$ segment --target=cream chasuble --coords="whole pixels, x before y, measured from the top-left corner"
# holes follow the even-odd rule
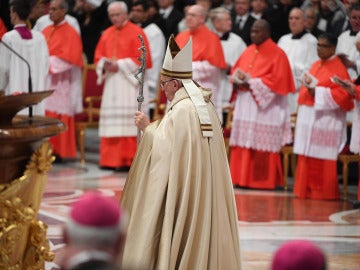
[[[156,122],[147,127],[127,179],[121,203],[129,215],[129,222],[123,257],[123,266],[138,269],[182,270],[197,269],[229,270],[240,269],[240,253],[236,210],[233,191],[220,122],[213,106],[209,101],[211,91],[207,91],[207,105],[213,129],[213,137],[203,137],[200,127],[199,119],[194,106],[185,89],[181,88],[176,93],[167,113],[161,122]]]

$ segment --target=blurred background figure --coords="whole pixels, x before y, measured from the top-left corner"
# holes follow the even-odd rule
[[[165,23],[165,40],[167,41],[171,35],[173,33],[175,37],[178,33],[178,23],[182,20],[183,16],[182,12],[174,7],[174,0],[158,0],[159,10],[160,16],[164,19]]]
[[[48,26],[54,23],[52,21],[50,18],[49,9],[48,7],[46,9],[46,14],[43,15],[36,19],[36,20],[33,25],[33,29],[41,32],[44,29]],[[65,14],[65,21],[73,27],[78,33],[80,36],[80,27],[78,22],[77,19],[69,14]],[[47,7],[49,4],[49,2],[51,1],[43,0]],[[67,7],[67,12],[69,11]]]
[[[63,233],[64,241],[66,245],[61,270],[96,270],[113,270],[117,269],[117,260],[121,252],[126,232],[126,217],[117,200],[114,198],[103,195],[99,192],[93,191],[89,191],[81,196],[72,206]]]
[[[301,84],[301,78],[302,74],[310,68],[314,61],[318,59],[317,50],[317,39],[313,35],[309,33],[305,30],[304,15],[304,11],[299,8],[295,7],[291,11],[289,15],[288,23],[291,32],[282,36],[278,42],[278,46],[283,49],[287,56],[291,67],[295,85],[296,89],[296,92],[288,95],[288,97],[290,112],[292,114],[297,112],[297,104],[298,92],[300,88]]]
[[[356,80],[350,81],[351,80],[345,81],[340,81],[340,86],[342,87],[353,97],[355,106],[352,121],[351,132],[351,136],[349,148],[351,152],[358,154],[360,153],[360,75]],[[357,200],[353,201],[353,206],[355,209],[360,208],[360,174],[358,174],[358,191]],[[356,36],[356,46],[358,51],[360,51],[360,36],[359,32]],[[360,156],[358,163],[360,166]]]
[[[268,21],[271,27],[271,37],[276,43],[280,37],[290,32],[288,21],[289,14],[291,10],[295,7],[299,7],[301,4],[301,0],[274,0],[269,2],[269,8],[264,11],[262,18]]]
[[[221,43],[220,38],[210,30],[205,24],[208,13],[206,9],[201,5],[191,5],[186,14],[186,24],[188,29],[180,33],[176,37],[176,41],[181,48],[187,43],[190,37],[192,38],[193,50],[192,54],[193,66],[193,79],[199,83],[203,88],[210,88],[213,92],[211,99],[218,113],[220,119],[222,119],[221,78],[222,71],[226,69],[227,66],[225,60]]]
[[[316,9],[313,7],[309,6],[304,9],[305,17],[304,23],[306,31],[310,33],[316,37],[317,39],[320,34],[325,33],[317,27],[318,17],[318,9]]]
[[[319,12],[320,8],[320,0],[305,0],[301,5],[301,9],[305,10],[305,9],[309,7],[313,8],[316,12],[317,13]]]
[[[343,0],[343,2],[345,9],[347,13],[346,19],[343,26],[342,31],[350,30],[350,28],[349,15],[351,6],[355,4],[359,4],[360,2],[360,0]]]
[[[201,6],[206,10],[208,16],[212,6],[212,1],[210,0],[196,0],[195,3],[196,5],[200,5]],[[187,29],[188,27],[186,21],[186,16],[185,16],[178,24],[178,31],[181,32]],[[206,20],[205,25],[211,30],[213,30],[213,26],[209,17],[207,16],[205,20]],[[189,5],[184,8],[184,14],[187,15],[186,14],[191,5]]]
[[[327,265],[326,258],[324,253],[321,249],[311,242],[306,240],[293,240],[287,242],[278,248],[274,255],[272,262],[271,270],[303,270],[307,269],[316,270],[327,270]]]
[[[0,17],[0,41],[2,37],[7,31],[7,29],[4,23]]]
[[[230,138],[231,153],[230,158],[230,170],[234,186],[262,189],[273,189],[283,184],[283,178],[281,166],[280,148],[291,141],[290,117],[287,94],[295,92],[295,88],[290,65],[287,57],[283,50],[270,38],[270,24],[265,20],[261,19],[255,21],[252,27],[251,36],[253,43],[245,49],[231,70],[236,98],[234,108]]]
[[[27,27],[26,22],[31,10],[31,6],[28,0],[10,0],[10,13],[11,21],[14,27],[13,29],[3,35],[2,40],[5,43],[23,57],[29,63],[31,72],[29,75],[29,70],[27,65],[24,61],[8,48],[6,48],[4,44],[0,43],[0,90],[5,90],[5,95],[12,95],[18,92],[23,92],[27,93],[29,91],[28,76],[31,75],[32,87],[33,92],[46,90],[45,83],[49,68],[49,53],[47,44],[43,35],[37,31],[31,30]],[[33,115],[45,115],[45,101],[33,106]],[[23,109],[20,114],[28,114],[28,109]]]
[[[317,51],[319,59],[312,64],[308,72],[304,73],[302,80],[302,85],[299,92],[298,105],[294,142],[294,151],[298,156],[297,167],[295,175],[294,193],[296,197],[304,199],[306,198],[328,200],[335,200],[340,199],[339,184],[337,169],[337,161],[338,155],[344,147],[347,139],[346,137],[347,130],[346,113],[353,109],[354,105],[350,95],[331,79],[336,76],[343,80],[349,79],[348,73],[340,58],[335,55],[337,41],[337,37],[333,34],[329,33],[325,33],[319,36],[317,46]]]
[[[344,24],[346,20],[346,15],[347,15],[345,7],[341,1],[337,0],[320,0],[319,19],[318,26],[322,31],[332,33],[338,36],[342,33]]]
[[[345,31],[339,36],[338,40],[338,44],[336,50],[336,52],[343,62],[346,67],[351,78],[354,79],[360,74],[360,61],[357,62],[356,59],[358,57],[359,53],[356,48],[355,43],[356,35],[360,30],[360,4],[357,3],[351,6],[349,12],[349,17],[350,29]]]
[[[137,129],[133,122],[133,112],[138,109],[138,104],[137,99],[139,92],[139,84],[134,75],[137,71],[140,64],[139,60],[141,43],[139,35],[143,37],[146,50],[146,68],[152,68],[151,53],[146,35],[140,27],[129,21],[128,9],[126,3],[121,1],[116,1],[109,4],[108,9],[108,15],[113,25],[106,29],[100,38],[95,51],[95,56],[96,70],[98,78],[98,83],[105,82],[100,111],[99,133],[100,139],[100,158],[99,165],[104,168],[111,169],[127,170],[131,164],[137,148]],[[144,100],[148,100],[148,87],[145,80],[143,91]],[[143,103],[142,110],[148,114],[147,103]]]
[[[8,28],[8,30],[12,29],[12,26],[10,18],[9,9],[9,1],[7,0],[3,0],[5,1],[0,1],[0,17],[4,24],[7,30]]]
[[[234,7],[232,11],[232,32],[233,32],[242,38],[244,42],[248,45],[252,44],[251,43],[251,39],[250,34],[252,25],[256,20],[255,18],[250,15],[250,0],[235,0],[234,3]]]
[[[213,31],[219,36],[223,50],[227,68],[222,71],[221,90],[220,88],[222,107],[229,107],[229,102],[232,91],[232,85],[229,80],[228,76],[232,67],[241,54],[246,48],[246,43],[236,34],[231,32],[232,23],[231,18],[230,11],[223,7],[217,7],[219,8],[212,9],[210,13],[210,18],[214,29]],[[225,119],[223,119],[224,124]]]
[[[50,138],[54,153],[59,161],[64,158],[68,158],[75,159],[77,156],[75,134],[74,114],[82,111],[82,75],[81,70],[83,66],[82,45],[80,34],[64,19],[68,9],[67,1],[63,0],[51,0],[49,10],[49,18],[53,22],[42,31],[44,35],[49,49],[50,61],[50,68],[46,83],[46,88],[55,90],[53,94],[45,100],[45,107],[46,115],[60,120],[66,125],[67,130],[56,136]]]
[[[30,28],[34,28],[33,27],[38,19],[42,16],[47,14],[48,13],[47,6],[46,2],[43,0],[37,0],[33,7],[32,8],[29,16],[28,17],[28,21]]]
[[[86,58],[86,62],[90,64],[94,63],[94,52],[98,41],[103,31],[111,25],[107,12],[107,2],[102,0],[76,0],[73,10],[69,13],[76,18],[79,24],[83,46],[83,50]]]
[[[256,19],[260,19],[262,16],[264,12],[268,7],[268,0],[251,0],[250,4],[251,6],[251,16],[252,16]]]
[[[149,16],[149,6],[146,0],[138,0],[133,3],[132,8],[130,15],[130,20],[135,23],[142,27],[146,35],[149,42],[151,58],[152,58],[152,68],[146,70],[145,78],[149,87],[149,100],[155,99],[157,95],[159,75],[165,51],[164,52],[165,44],[165,39],[163,33],[159,27],[153,22],[153,18]],[[152,118],[154,108],[154,104],[150,104],[150,118]]]
[[[232,10],[234,5],[234,1],[232,0],[223,0],[221,6],[229,10],[230,11]]]
[[[146,1],[149,7],[147,14],[148,16],[148,20],[151,21],[157,25],[161,30],[165,38],[166,29],[166,25],[165,21],[159,12],[159,8],[158,1],[156,0],[148,0]]]

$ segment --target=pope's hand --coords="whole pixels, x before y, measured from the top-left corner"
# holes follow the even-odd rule
[[[134,120],[135,124],[140,130],[144,131],[146,127],[150,124],[150,120],[149,119],[143,112],[137,111],[136,111],[134,115]]]

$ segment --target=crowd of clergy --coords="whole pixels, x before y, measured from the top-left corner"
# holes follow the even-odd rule
[[[74,116],[82,110],[82,68],[87,64],[95,64],[98,83],[104,83],[99,123],[100,151],[99,167],[106,169],[125,169],[131,166],[137,147],[137,128],[134,124],[134,113],[138,107],[139,82],[133,77],[140,67],[141,35],[146,49],[146,71],[143,87],[144,102],[142,110],[152,116],[155,108],[148,101],[158,97],[159,75],[168,39],[173,34],[181,49],[192,38],[193,80],[203,87],[212,89],[212,101],[223,125],[232,117],[229,162],[234,187],[242,187],[272,190],[284,184],[280,150],[284,145],[293,144],[298,160],[295,176],[294,193],[296,197],[329,200],[340,199],[337,165],[338,154],[347,149],[353,153],[360,153],[359,125],[360,75],[360,4],[358,0],[165,0],[126,0],[122,1],[104,0],[12,0],[0,2],[0,38],[29,62],[34,90],[55,89],[54,94],[33,109],[36,114],[58,118],[67,125],[66,131],[50,139],[57,159],[77,159]],[[23,61],[0,43],[0,90],[7,95],[28,91],[27,68]]]

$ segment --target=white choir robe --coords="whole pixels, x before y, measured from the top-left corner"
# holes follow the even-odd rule
[[[350,30],[348,30],[344,32],[338,37],[338,41],[336,49],[336,54],[345,54],[348,58],[350,60],[354,62],[356,66],[356,70],[352,68],[347,69],[350,77],[353,79],[357,78],[358,75],[360,75],[360,60],[359,53],[356,48],[355,43],[356,36],[351,36],[350,34]],[[347,113],[347,121],[351,122],[353,118],[352,113],[353,115],[353,110]]]
[[[152,62],[152,67],[146,70],[145,76],[145,80],[147,81],[149,89],[149,98],[150,100],[155,99],[157,95],[158,85],[159,76],[163,61],[165,50],[165,38],[161,30],[156,24],[152,23],[147,26],[143,29],[148,40],[149,41],[150,51]],[[144,100],[146,102],[149,100]],[[153,104],[149,106],[154,106]]]
[[[22,39],[20,35],[15,29],[6,33],[2,38],[2,40],[21,56],[28,61],[31,70],[32,90],[34,91],[40,91],[47,90],[45,86],[46,76],[49,69],[49,53],[45,38],[42,34],[36,31],[31,31],[32,35],[32,39]],[[28,75],[28,67],[26,63],[2,44],[0,42],[0,89],[4,89],[6,95],[11,95],[17,92],[29,92]],[[44,101],[43,101],[33,107],[33,115],[44,115]],[[28,115],[28,109],[24,109],[18,113]]]
[[[235,147],[237,146],[262,151],[278,153],[283,145],[292,142],[292,137],[290,123],[290,117],[286,95],[280,95],[275,93],[262,82],[260,78],[253,78],[248,81],[252,91],[238,91],[236,100],[230,137],[230,146]]]
[[[77,113],[81,113],[83,109],[82,104],[82,73],[81,68],[68,62],[63,60],[56,56],[50,56],[50,71],[47,77],[46,84],[49,89],[55,89],[54,93],[45,100],[45,107],[46,111],[48,111],[63,115],[73,116]]]
[[[233,67],[237,60],[240,56],[247,46],[245,42],[237,35],[231,32],[230,31],[228,39],[224,40],[221,40],[221,43],[223,50],[226,63],[229,67]],[[229,76],[224,72],[222,72],[221,88],[221,92],[222,106],[224,107],[229,105],[229,101],[232,93],[232,84],[229,79]]]
[[[342,150],[346,142],[346,112],[342,110],[332,97],[330,89],[325,87],[315,87],[315,101],[314,106],[307,106],[303,105],[299,106],[295,132],[294,147],[294,152],[297,154],[319,159],[332,160],[337,160],[338,153]],[[328,135],[328,139],[324,140],[322,135],[325,131]]]
[[[356,70],[351,68],[348,69],[348,72],[351,78],[354,79],[359,75],[360,69],[360,64],[359,53],[356,48],[355,44],[355,40],[356,36],[351,36],[350,34],[350,30],[348,30],[344,32],[338,37],[338,41],[336,49],[336,54],[345,54],[348,58],[350,60],[355,62],[356,66]]]
[[[304,34],[300,39],[292,39],[292,34],[291,33],[282,36],[278,41],[278,45],[286,54],[288,58],[292,71],[295,85],[296,89],[296,93],[292,93],[288,95],[288,97],[290,112],[292,114],[297,112],[297,101],[299,93],[299,89],[301,85],[301,78],[303,73],[309,70],[312,64],[318,59],[317,50],[317,39],[312,34],[308,33]]]
[[[360,103],[359,101],[355,101],[355,106],[353,112],[352,130],[351,132],[350,151],[354,152],[355,153],[360,153]]]
[[[117,62],[119,70],[115,73],[103,72],[103,68],[106,58],[101,58],[97,65],[96,71],[98,78],[98,84],[101,84],[104,79],[105,81],[100,110],[99,133],[100,137],[137,137],[137,129],[133,118],[134,112],[138,110],[138,105],[137,98],[139,94],[139,84],[134,75],[139,68],[137,64],[135,64],[131,58],[118,59]],[[148,86],[145,80],[143,88],[143,92],[144,100],[148,100]],[[141,111],[148,115],[148,105],[145,101],[142,105]]]

